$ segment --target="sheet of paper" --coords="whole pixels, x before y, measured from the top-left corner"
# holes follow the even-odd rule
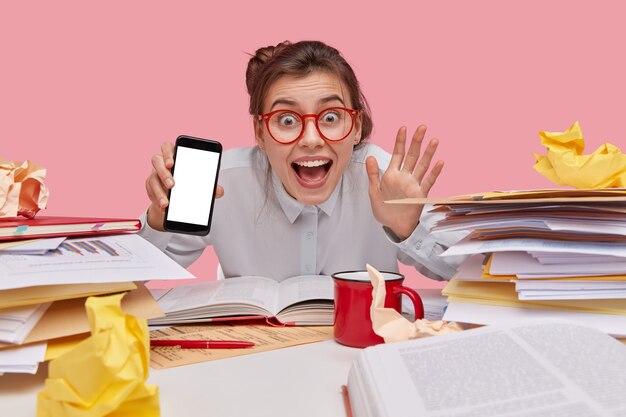
[[[581,290],[592,289],[615,290],[626,290],[626,281],[592,281],[570,280],[516,280],[515,285],[517,291],[546,290]]]
[[[525,227],[539,229],[549,229],[545,222],[541,220],[534,220],[529,218],[515,219],[504,219],[484,218],[474,219],[470,218],[460,222],[443,220],[436,224],[431,230],[431,232],[455,231],[479,229],[510,228],[515,227]]]
[[[603,255],[591,255],[579,254],[557,253],[533,252],[527,252],[542,264],[553,264],[592,263],[619,262],[624,262],[625,258]]]
[[[146,240],[135,234],[116,235],[65,240],[58,250],[44,255],[30,255],[0,254],[0,274],[3,278],[0,282],[0,290],[19,288],[41,285],[115,282],[194,278],[194,276]]]
[[[458,268],[454,278],[460,281],[473,281],[484,282],[483,273],[483,264],[485,261],[485,256],[481,254],[476,254],[468,257]],[[499,280],[498,277],[489,278],[489,282],[507,282],[516,277],[511,276],[509,277],[501,277]]]
[[[423,205],[427,204],[438,205],[456,205],[461,204],[484,205],[503,205],[528,204],[573,203],[613,202],[622,202],[626,201],[626,189],[621,188],[608,191],[605,195],[601,192],[604,190],[589,190],[587,196],[573,197],[569,197],[562,194],[556,193],[552,196],[539,196],[539,194],[511,198],[495,199],[485,199],[479,200],[475,199],[435,198],[408,198],[383,201],[386,204],[418,204]]]
[[[6,254],[10,253],[21,254],[44,254],[48,251],[57,249],[58,246],[62,244],[66,237],[57,237],[59,238],[36,239],[30,240],[26,243],[22,245],[12,246],[5,248],[0,247],[0,254]]]
[[[518,296],[520,300],[579,300],[602,299],[626,299],[626,290],[577,290],[543,291],[533,290],[535,291],[518,291]]]
[[[150,332],[151,338],[166,339],[226,340],[242,340],[255,342],[255,346],[251,348],[237,349],[183,349],[175,347],[151,347],[150,363],[151,367],[157,369],[166,368],[244,355],[272,350],[330,339],[334,338],[332,326],[300,326],[278,327],[269,326],[262,321],[253,322],[232,324],[230,323],[212,324],[200,326],[183,326],[158,329]]]
[[[24,340],[41,318],[47,309],[50,307],[51,303],[42,303],[33,305],[9,308],[0,310],[0,342],[19,344],[23,343]]]
[[[459,281],[492,282],[515,282],[522,279],[542,280],[551,281],[578,281],[582,282],[599,281],[610,281],[621,282],[626,281],[626,275],[596,275],[572,273],[562,274],[533,274],[499,275],[493,275],[488,272],[490,268],[492,256],[487,256],[484,269],[477,259],[483,259],[483,254],[469,256],[458,268],[457,273],[454,278]]]
[[[545,275],[554,274],[565,276],[570,273],[580,276],[583,275],[613,275],[626,273],[626,260],[622,262],[593,263],[581,264],[542,264],[529,254],[522,252],[512,252],[497,252],[492,255],[489,271],[490,275],[517,275],[524,274]]]
[[[595,314],[586,312],[558,310],[536,308],[532,309],[467,303],[457,302],[449,302],[444,316],[444,320],[485,325],[504,325],[517,322],[524,322],[530,319],[563,319],[570,320],[582,325],[586,325],[617,337],[626,337],[626,321],[623,315]]]
[[[559,231],[566,230],[587,233],[612,234],[619,235],[626,235],[626,227],[624,224],[624,219],[622,219],[611,221],[600,221],[596,220],[592,221],[589,220],[585,221],[573,221],[566,219],[551,219],[545,221],[546,225],[552,230]]]
[[[44,361],[46,349],[46,343],[39,343],[26,346],[9,348],[0,350],[0,373],[4,372],[9,373],[28,373],[32,374],[36,373],[39,363]]]
[[[465,238],[445,250],[440,256],[450,256],[509,251],[525,251],[580,253],[626,257],[626,246],[622,243],[584,242],[566,241],[543,239],[516,238],[510,239],[503,239],[487,241],[476,241]]]

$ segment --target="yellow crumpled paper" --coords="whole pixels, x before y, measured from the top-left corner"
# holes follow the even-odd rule
[[[86,303],[86,308],[91,330],[91,336],[81,342],[73,349],[51,361],[49,365],[49,375],[42,390],[38,394],[37,417],[157,417],[160,413],[159,407],[158,386],[145,384],[149,369],[149,335],[146,321],[123,313],[120,304],[123,294],[100,297],[89,297]]]
[[[572,186],[576,188],[617,188],[626,187],[626,155],[621,153],[620,149],[609,143],[602,144],[594,153],[587,155],[583,155],[584,147],[584,140],[579,123],[575,122],[566,132],[540,132],[541,142],[548,148],[545,156],[533,154],[537,160],[533,168],[556,184]]]
[[[381,337],[388,343],[431,336],[450,332],[463,330],[457,323],[451,322],[445,322],[441,320],[435,321],[431,321],[424,319],[419,319],[414,322],[409,321],[398,312],[392,308],[385,308],[384,303],[386,294],[385,281],[381,274],[375,268],[368,264],[367,268],[373,288],[372,295],[373,300],[370,311],[374,332]]]
[[[27,160],[21,163],[9,162],[0,161],[0,218],[7,217],[15,217],[19,215],[29,218],[34,218],[38,211],[45,208],[48,200],[49,192],[44,183],[46,173],[46,169],[40,166],[33,164]]]

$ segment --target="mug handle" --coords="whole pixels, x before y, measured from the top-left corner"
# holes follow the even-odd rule
[[[409,297],[412,302],[414,306],[415,316],[414,320],[423,319],[424,317],[424,309],[422,300],[418,293],[414,290],[410,288],[403,286],[399,286],[393,288],[394,295],[403,294]]]

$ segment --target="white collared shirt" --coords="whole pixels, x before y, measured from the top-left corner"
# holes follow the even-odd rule
[[[465,233],[445,233],[429,234],[429,229],[440,215],[427,212],[426,206],[418,225],[410,237],[401,242],[375,220],[370,204],[365,160],[368,155],[375,156],[382,171],[388,167],[391,156],[376,145],[368,144],[354,151],[351,161],[334,192],[327,201],[315,206],[305,205],[292,198],[285,190],[277,176],[269,168],[266,156],[258,147],[236,148],[224,151],[218,182],[224,187],[225,195],[216,201],[209,236],[203,237],[155,231],[147,225],[144,212],[142,218],[143,228],[139,233],[184,267],[196,261],[207,245],[213,245],[225,277],[252,275],[266,276],[279,281],[298,275],[331,275],[336,272],[365,269],[367,263],[382,271],[398,272],[397,260],[415,267],[420,273],[435,279],[450,279],[462,258],[439,256],[449,245],[464,237]]]

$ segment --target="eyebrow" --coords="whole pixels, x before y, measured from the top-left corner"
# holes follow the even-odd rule
[[[277,104],[283,104],[289,106],[296,106],[298,103],[294,100],[283,98],[279,98],[274,101],[270,108],[271,112]],[[323,104],[334,101],[338,101],[345,106],[343,99],[339,96],[335,94],[329,96],[321,98],[317,103]]]

